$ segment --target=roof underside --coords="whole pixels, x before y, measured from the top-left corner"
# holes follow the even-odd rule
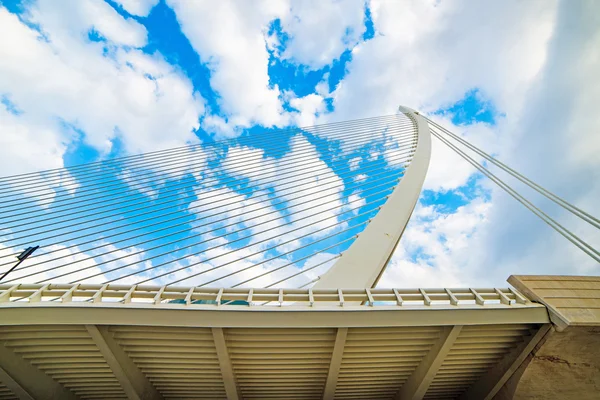
[[[483,398],[481,390],[489,392],[504,376],[495,372],[508,368],[549,323],[545,307],[530,302],[511,289],[380,289],[363,290],[232,289],[59,285],[0,285],[0,382],[0,399],[16,398],[15,390],[28,392],[69,390],[61,395],[84,399],[126,398],[285,399],[372,399],[417,398],[435,399],[456,398],[478,388],[473,398]],[[41,382],[42,388],[28,387],[32,381]]]
[[[223,330],[227,349],[240,399],[322,399],[330,368],[337,332],[336,328],[253,328],[231,328]],[[225,385],[211,328],[121,326],[104,327],[133,362],[164,398],[227,399]],[[391,328],[348,328],[333,399],[392,399],[420,365],[444,332],[444,327],[395,327]],[[83,399],[127,398],[123,388],[84,325],[58,325],[30,326],[4,326],[0,328],[0,337],[4,346]],[[428,399],[455,398],[538,329],[534,324],[510,324],[463,327],[434,377],[424,397]]]

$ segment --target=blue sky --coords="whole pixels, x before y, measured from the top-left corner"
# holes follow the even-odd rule
[[[302,3],[262,3],[253,8],[236,1],[208,7],[206,3],[191,4],[176,0],[152,0],[136,3],[114,0],[86,0],[71,9],[44,1],[3,1],[1,17],[18,46],[28,49],[28,57],[16,51],[10,65],[0,72],[13,80],[0,81],[0,97],[8,132],[15,132],[3,175],[79,164],[200,142],[212,150],[205,166],[204,179],[226,163],[229,154],[243,147],[274,163],[293,154],[294,134],[279,129],[393,113],[398,103],[416,107],[494,154],[510,158],[510,149],[524,134],[518,130],[524,105],[510,99],[528,99],[534,88],[549,86],[554,76],[540,82],[552,31],[542,25],[517,47],[499,31],[489,31],[475,23],[482,17],[465,13],[460,16],[473,31],[448,28],[444,18],[455,13],[456,4],[425,3],[407,11],[373,1],[356,1],[346,4],[323,2],[310,7]],[[412,235],[400,249],[391,267],[424,276],[449,276],[457,283],[465,280],[454,272],[435,273],[444,263],[473,265],[473,260],[465,261],[464,243],[488,237],[482,229],[494,209],[495,193],[482,177],[437,145],[418,207],[406,233]],[[373,141],[351,149],[319,132],[303,132],[302,146],[314,146],[316,158],[351,188],[354,181],[344,178],[344,166],[354,160],[365,160],[387,142]],[[189,186],[188,181],[200,182],[201,178],[190,174],[158,181],[146,192],[135,192],[130,199],[160,203],[177,192],[176,207],[188,231],[198,222],[188,210],[199,200],[203,185]],[[214,175],[225,190],[246,196],[252,186],[252,177],[232,184],[229,174]],[[512,30],[525,29],[528,16],[541,15],[542,20],[552,21],[556,9],[536,2]],[[496,53],[469,54],[469,43],[484,38],[497,45]],[[439,31],[429,31],[427,26],[413,26],[412,14],[439,20]],[[127,190],[131,187],[121,171],[115,171],[116,189]],[[20,140],[40,141],[36,149],[19,153]],[[409,272],[390,274],[386,281],[400,284]],[[236,233],[228,237],[241,247],[249,243]],[[55,187],[51,190],[58,196],[72,196],[65,188]],[[38,74],[35,64],[47,65],[46,77]],[[453,53],[447,53],[451,34],[456,44]],[[124,214],[129,224],[138,224],[139,218]],[[189,249],[173,250],[174,255],[189,255]],[[479,14],[494,13],[491,9],[478,8]],[[504,11],[493,16],[500,21],[506,16]],[[186,232],[172,236],[185,241]],[[414,65],[421,65],[421,73],[415,75]],[[374,174],[367,163],[357,164]],[[367,214],[351,223],[365,222]],[[465,57],[471,57],[469,68],[465,67]],[[228,145],[221,140],[237,138]],[[209,248],[195,247],[197,253]],[[5,241],[9,247],[17,242]]]

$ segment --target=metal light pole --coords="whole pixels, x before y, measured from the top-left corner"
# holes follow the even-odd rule
[[[35,251],[39,248],[39,246],[35,246],[33,247],[29,247],[24,250],[21,254],[17,256],[18,260],[18,262],[11,268],[7,271],[0,277],[0,281],[1,281],[11,272],[18,266]]]

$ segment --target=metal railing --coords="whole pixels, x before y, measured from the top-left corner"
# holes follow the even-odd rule
[[[348,306],[373,307],[412,307],[501,306],[515,307],[533,304],[513,288],[467,288],[451,289],[447,288],[409,289],[404,288],[344,289],[215,288],[197,287],[178,287],[142,285],[94,284],[18,284],[12,285],[2,284],[0,288],[0,308],[15,303],[52,303],[57,305],[78,302],[127,305],[132,304],[168,305],[176,307],[208,307],[212,308],[230,304],[252,307],[270,307],[274,306],[293,307],[299,306],[341,308]]]

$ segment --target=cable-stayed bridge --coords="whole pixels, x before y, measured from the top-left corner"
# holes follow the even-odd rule
[[[420,194],[430,160],[432,136],[448,146],[595,261],[600,261],[599,251],[544,212],[474,157],[482,158],[598,229],[600,220],[535,183],[433,121],[403,106],[397,114],[258,134],[64,168],[0,178],[1,247],[0,264],[0,398],[176,398],[283,399],[492,398],[506,392],[506,385],[521,376],[515,372],[526,367],[525,359],[557,330],[580,333],[569,326],[592,326],[600,323],[597,307],[600,279],[545,279],[562,283],[547,288],[570,291],[568,309],[584,309],[573,317],[552,299],[558,298],[521,278],[511,278],[514,288],[426,289],[376,288],[378,282],[403,233]]]

